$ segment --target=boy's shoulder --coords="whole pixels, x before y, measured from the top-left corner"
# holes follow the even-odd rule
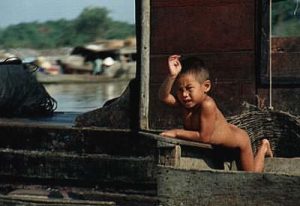
[[[216,104],[213,98],[207,95],[203,101],[202,104],[204,106],[212,107],[210,106],[216,106]]]
[[[215,110],[217,107],[215,101],[209,96],[207,96],[201,104],[201,110],[205,112],[205,111],[210,112],[216,111]]]

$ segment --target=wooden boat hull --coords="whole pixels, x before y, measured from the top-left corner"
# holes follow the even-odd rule
[[[300,175],[293,175],[270,173],[255,173],[219,171],[215,170],[205,170],[201,171],[193,170],[179,169],[168,167],[159,167],[158,172],[158,195],[160,198],[160,204],[167,206],[176,206],[185,205],[185,206],[218,205],[297,205],[300,199]]]
[[[0,119],[0,196],[0,204],[5,205],[102,205],[119,205],[123,206],[132,205],[146,206],[163,205],[268,205],[296,205],[300,199],[300,163],[299,158],[284,158],[266,159],[266,173],[255,173],[235,171],[232,166],[232,160],[220,158],[220,151],[210,145],[165,138],[157,135],[157,131],[132,131],[128,129],[114,129],[90,127],[74,127],[73,122],[77,114],[72,114],[67,117],[63,117],[69,114],[56,114],[52,117],[36,119]]]
[[[72,122],[77,114],[63,114],[56,114],[52,117],[33,119],[28,118],[0,119],[0,192],[5,198],[0,200],[0,205],[7,205],[7,201],[14,205],[48,205],[46,204],[37,204],[33,196],[31,203],[29,199],[23,200],[31,193],[36,190],[41,191],[57,190],[58,196],[68,189],[68,194],[64,197],[52,197],[47,194],[43,195],[44,200],[59,205],[63,202],[79,200],[86,201],[86,205],[92,205],[89,201],[97,201],[98,206],[103,201],[113,202],[117,205],[156,205],[157,200],[156,195],[155,171],[156,165],[154,156],[156,141],[148,139],[139,138],[139,134],[126,129],[122,130],[100,128],[75,128]],[[16,193],[21,189],[25,189],[18,196],[18,200],[11,198],[12,194]],[[51,200],[58,198],[62,202],[58,204]]]

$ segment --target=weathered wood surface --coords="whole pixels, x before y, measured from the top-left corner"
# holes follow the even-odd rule
[[[276,38],[272,38],[272,80],[273,84],[272,99],[272,104],[275,109],[284,111],[288,111],[296,115],[300,115],[300,108],[298,103],[300,100],[300,72],[299,68],[300,50],[299,46],[300,38],[298,37],[289,37],[287,38],[280,37]],[[260,69],[260,74],[261,84],[258,85],[258,95],[263,98],[265,98],[265,102],[269,102],[269,90],[268,86],[269,78],[269,69],[266,65]]]
[[[123,206],[150,206],[157,205],[156,194],[156,151],[157,141],[155,138],[124,129],[111,129],[87,127],[75,128],[65,124],[54,125],[56,124],[47,125],[46,122],[35,122],[28,120],[23,121],[20,119],[9,121],[0,121],[1,138],[0,141],[0,176],[1,188],[4,185],[10,185],[8,190],[12,190],[17,182],[19,185],[42,185],[46,187],[62,188],[76,186],[86,187],[86,193],[72,192],[71,196],[75,199],[79,197],[83,200],[111,201]],[[13,205],[25,205],[26,194],[17,196],[23,200],[16,200],[9,196],[7,201]],[[106,191],[111,191],[112,195],[100,194]],[[4,188],[0,193],[6,194],[7,189]],[[41,205],[34,202],[27,205]],[[3,204],[7,202],[3,199]],[[90,201],[86,201],[87,206]],[[14,191],[12,194],[17,195]]]
[[[37,127],[37,126],[53,128],[53,127],[58,128],[56,127],[68,128],[72,127],[74,125],[74,121],[76,117],[81,113],[78,112],[54,112],[53,115],[49,116],[33,117],[14,118],[10,118],[0,117],[0,125],[7,126],[18,126]]]
[[[47,125],[46,122],[36,122],[28,120],[23,121],[20,119],[13,121],[0,121],[0,183],[5,184],[17,180],[20,182],[31,184],[54,185],[66,185],[97,186],[103,189],[119,192],[127,190],[134,190],[141,194],[150,191],[155,194],[156,183],[155,179],[156,175],[156,163],[155,157],[156,149],[156,140],[149,138],[141,138],[141,134],[125,129],[114,129],[86,127],[79,128],[71,126],[67,124],[51,124]]]
[[[298,205],[300,198],[300,176],[294,176],[290,175],[259,173],[235,172],[213,171],[202,171],[175,169],[168,167],[159,167],[158,172],[158,196],[160,200],[160,204],[164,206],[179,206],[183,205],[187,206],[216,205],[248,205],[284,205],[291,206]]]
[[[0,124],[0,148],[6,148],[18,150],[33,150],[44,151],[67,152],[74,152],[80,154],[103,154],[125,156],[150,156],[155,153],[156,141],[150,138],[140,138],[140,134],[131,131],[127,129],[111,129],[105,128],[83,127],[79,128],[65,125],[64,124],[56,125],[48,124],[45,122],[29,122],[20,120],[8,122],[6,119],[1,119]]]
[[[54,206],[116,206],[116,203],[112,201],[92,201],[78,200],[74,200],[68,199],[70,200],[52,199],[36,198],[28,196],[23,197],[18,197],[10,196],[0,195],[0,202],[2,206],[45,206],[49,205]]]
[[[158,162],[157,163],[158,165],[173,166],[178,168],[199,169],[224,169],[224,160],[225,162],[224,156],[221,159],[216,156],[220,154],[220,150],[216,149],[212,145],[203,143],[183,140],[163,137],[155,133],[146,132],[140,131],[141,137],[146,138],[144,137],[155,139],[157,142],[158,157],[157,158]],[[225,155],[225,153],[221,154]]]
[[[266,161],[266,167],[268,171],[279,174],[265,174],[239,173],[225,172],[224,159],[217,149],[210,145],[181,140],[166,138],[157,135],[158,131],[141,131],[137,133],[125,130],[110,130],[95,128],[58,128],[41,125],[39,127],[35,124],[30,127],[23,125],[19,122],[18,126],[0,125],[0,129],[11,135],[9,139],[1,140],[0,160],[0,178],[2,185],[10,185],[10,194],[17,198],[23,198],[28,191],[11,191],[16,180],[21,184],[41,184],[45,186],[65,188],[67,186],[76,186],[94,187],[79,193],[80,189],[69,193],[73,199],[80,196],[80,200],[99,201],[111,201],[119,205],[129,206],[138,205],[150,206],[155,205],[179,205],[178,201],[188,205],[206,205],[210,203],[214,205],[225,205],[231,203],[239,204],[242,200],[253,205],[260,201],[256,187],[262,186],[261,182],[269,185],[267,189],[260,192],[265,195],[270,195],[271,191],[278,196],[285,195],[285,191],[282,192],[280,188],[271,186],[276,183],[287,186],[292,183],[299,184],[299,176],[285,175],[288,170],[298,171],[298,159],[281,160],[274,163],[281,165],[280,171],[273,166],[274,162]],[[180,170],[179,174],[174,170],[163,173],[157,164],[173,166]],[[207,184],[192,191],[198,190],[203,196],[194,193],[186,194],[191,188],[202,184]],[[74,143],[70,140],[76,137],[77,132],[81,132],[81,137],[84,141]],[[53,138],[60,147],[50,147]],[[223,189],[222,185],[228,185],[228,181],[234,184],[227,186],[227,190]],[[240,188],[245,185],[247,191],[241,193]],[[2,188],[2,194],[8,194],[7,189]],[[14,205],[22,205],[20,202],[13,200]],[[292,194],[299,189],[292,186]],[[78,150],[75,146],[79,144],[83,147]],[[105,193],[105,191],[113,191],[112,195]],[[287,201],[296,201],[294,197]],[[169,192],[171,186],[174,194]],[[176,179],[177,183],[170,182]],[[272,200],[267,199],[267,204]],[[126,197],[126,193],[132,194]],[[162,182],[161,178],[165,178]]]
[[[264,171],[266,172],[273,173],[277,173],[291,175],[300,176],[300,159],[299,157],[297,158],[266,158],[265,161],[265,166]]]
[[[151,54],[166,54],[175,52],[186,53],[220,52],[253,50],[254,48],[254,14],[254,1],[234,1],[228,2],[211,0],[205,1],[194,1],[192,4],[191,1],[173,0],[164,1],[163,5],[160,0],[153,0],[151,10]],[[177,24],[173,22],[178,22]]]
[[[180,0],[153,0],[151,4],[151,27],[150,78],[149,123],[151,129],[162,129],[176,127],[181,123],[174,109],[168,108],[157,100],[158,89],[167,73],[167,57],[171,54],[177,53],[186,56],[194,55],[202,58],[211,72],[213,85],[211,93],[224,114],[228,116],[239,114],[242,110],[242,102],[246,101],[252,104],[257,104],[256,94],[265,99],[267,105],[269,101],[269,62],[269,1],[243,1],[229,0],[219,1],[211,0],[207,1],[191,0],[184,1]],[[300,115],[300,108],[298,103],[300,98],[299,58],[299,38],[293,37],[291,38],[272,38],[273,98],[272,103],[275,109],[291,112],[296,115]],[[178,25],[173,22],[180,22]]]
[[[280,37],[275,38],[272,38],[272,76],[276,79],[280,80],[280,78],[281,78],[287,82],[283,83],[290,84],[300,84],[300,71],[299,73],[300,65],[300,48],[299,44],[300,42],[300,38],[298,37],[288,37],[290,38],[284,37]],[[274,84],[280,83],[280,81],[275,81]]]
[[[150,64],[149,119],[149,125],[150,129],[162,129],[176,127],[181,124],[178,116],[174,109],[170,109],[159,102],[157,97],[159,85],[161,84],[167,73],[167,60],[168,56],[175,53],[184,56],[196,56],[204,60],[212,75],[211,79],[213,84],[211,94],[216,99],[219,106],[226,115],[238,114],[241,110],[243,100],[255,104],[256,84],[256,72],[255,68],[256,52],[256,45],[255,41],[256,33],[255,27],[256,15],[256,1],[248,1],[226,0],[222,1],[208,0],[209,1],[189,0],[185,1],[181,0],[153,0],[151,3],[151,14],[150,18],[151,27]]]
[[[224,165],[223,158],[217,158],[217,151],[212,148],[211,145],[204,146],[195,144],[194,146],[189,145],[189,141],[187,144],[183,143],[182,144],[176,143],[175,144],[163,142],[158,141],[157,147],[158,147],[158,165],[172,166],[177,168],[196,169],[224,169]]]
[[[13,177],[17,179],[32,179],[38,181],[48,180],[58,182],[64,182],[64,184],[69,184],[71,183],[87,185],[111,185],[112,187],[121,188],[127,185],[127,187],[138,187],[143,186],[146,188],[154,185],[154,175],[156,164],[151,157],[120,157],[98,154],[79,154],[52,152],[24,151],[5,149],[0,151],[0,157],[1,161],[0,166],[0,175],[2,176]]]
[[[0,203],[4,202],[4,203],[8,202],[12,205],[26,205],[26,203],[32,205],[57,205],[70,205],[107,205],[130,206],[152,206],[157,205],[158,201],[157,197],[152,194],[143,194],[135,193],[138,191],[129,191],[121,193],[115,193],[111,191],[104,191],[103,189],[95,187],[94,188],[82,187],[66,187],[54,186],[26,185],[22,185],[12,184],[10,185],[6,185],[6,189],[1,187]],[[7,189],[9,191],[2,192]]]
[[[137,10],[136,15],[139,18],[136,18],[137,22],[135,22],[141,24],[136,27],[136,33],[140,40],[138,44],[138,51],[140,56],[140,60],[138,64],[138,70],[136,77],[140,81],[139,104],[139,129],[149,129],[149,121],[148,117],[149,111],[149,90],[150,68],[150,57],[149,59],[150,51],[150,32],[151,34],[150,25],[150,6],[152,2],[148,1],[140,1],[136,0],[136,6]]]
[[[272,82],[275,88],[275,89],[290,86],[294,87],[299,88],[300,82],[300,76],[299,67],[300,63],[299,60],[300,54],[300,50],[299,46],[300,38],[298,37],[272,37],[272,49],[271,53],[272,67]],[[269,67],[265,66],[260,69],[260,80],[263,85],[267,85],[269,82]],[[298,93],[295,94],[299,95]]]
[[[272,92],[272,104],[273,106],[276,110],[287,111],[295,115],[300,115],[300,109],[299,105],[300,99],[300,88],[294,85],[287,85],[281,87],[277,86],[273,86],[275,87]],[[269,89],[264,86],[258,88],[258,95],[261,97],[265,98],[265,103],[266,101],[267,106],[269,106]]]
[[[152,139],[156,141],[158,146],[163,146],[164,144],[169,145],[167,144],[172,144],[174,145],[179,144],[187,146],[199,147],[200,148],[212,149],[212,146],[209,144],[202,143],[198,142],[189,141],[178,139],[170,138],[166,138],[162,136],[159,135],[160,130],[154,130],[150,131],[139,131],[139,133],[141,136],[141,138]]]

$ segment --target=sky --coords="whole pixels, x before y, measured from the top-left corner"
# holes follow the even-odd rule
[[[112,19],[116,20],[123,21],[130,23],[135,23],[135,0],[0,0],[0,27],[3,28],[9,25],[13,24],[17,24],[23,22],[34,22],[32,21],[44,22],[48,20],[56,20],[64,18],[68,20],[75,19],[81,12],[85,8],[90,6],[105,7],[110,11],[109,15]]]

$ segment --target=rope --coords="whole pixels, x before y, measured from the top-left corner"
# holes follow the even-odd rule
[[[270,0],[269,9],[269,41],[269,109],[272,110],[274,109],[272,103],[272,71],[272,0]]]

